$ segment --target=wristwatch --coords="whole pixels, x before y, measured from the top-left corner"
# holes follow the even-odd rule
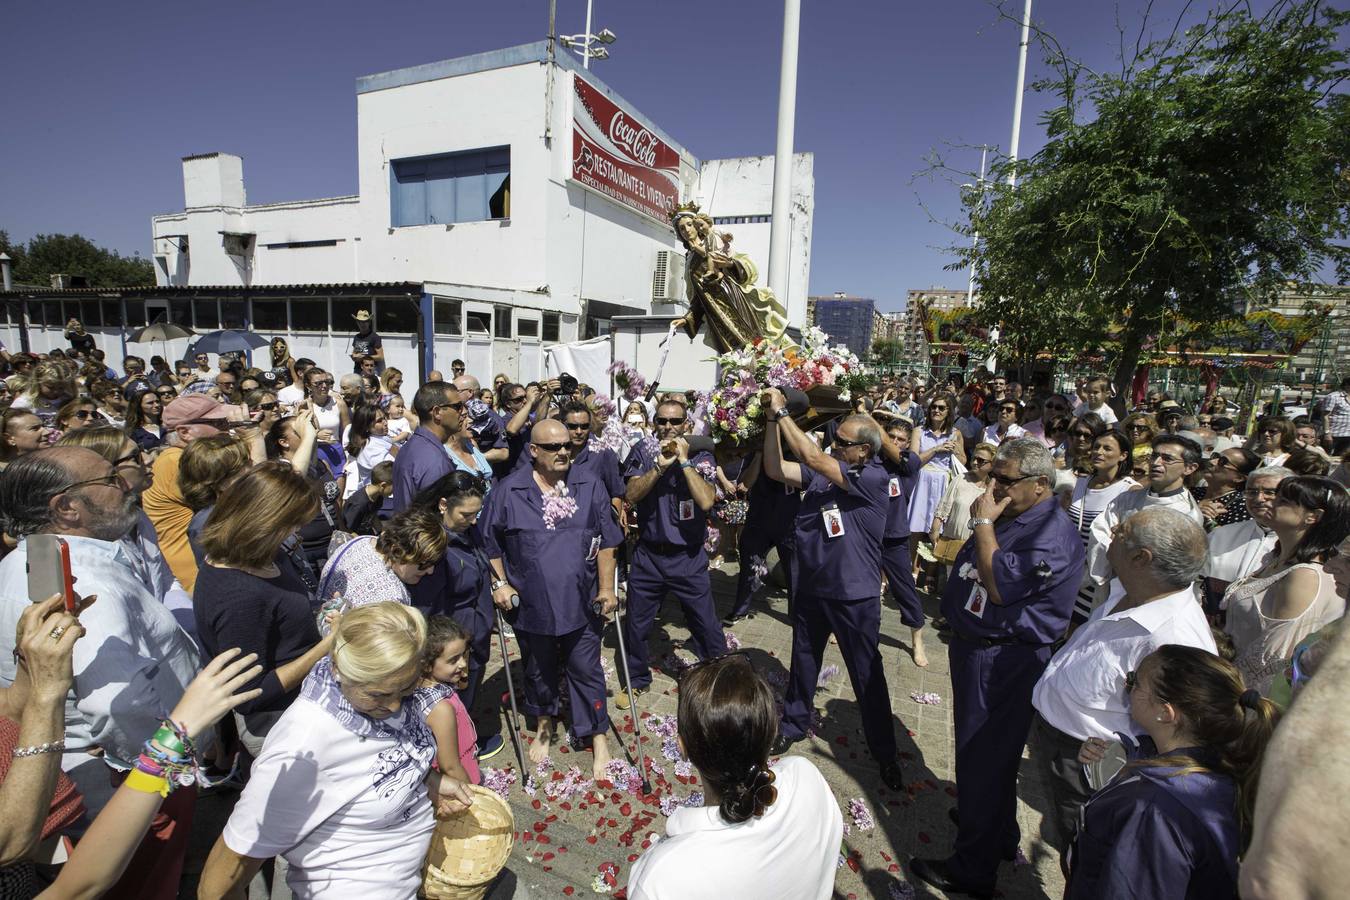
[[[491,584],[490,590],[494,593],[499,589],[504,586],[509,582],[503,579],[501,580],[494,580]]]
[[[968,524],[972,529],[982,525],[994,525],[994,520],[987,518],[976,518],[969,520]]]
[[[791,414],[787,408],[788,407],[783,407],[774,412],[773,416],[775,421],[780,420]]]

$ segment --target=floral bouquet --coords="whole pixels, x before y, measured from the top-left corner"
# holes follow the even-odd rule
[[[642,397],[647,388],[647,381],[643,375],[623,361],[616,361],[607,368],[607,373],[613,375],[616,384],[622,392],[624,399],[630,401],[636,400]]]
[[[827,335],[819,328],[809,327],[802,332],[802,346],[780,346],[758,337],[744,348],[717,357],[722,379],[709,398],[709,410],[712,426],[711,434],[719,443],[750,444],[763,434],[763,411],[760,404],[760,393],[767,388],[792,389],[806,393],[815,407],[828,407],[831,413],[845,412],[851,406],[852,392],[866,386],[871,380],[860,360],[844,346],[829,347]]]

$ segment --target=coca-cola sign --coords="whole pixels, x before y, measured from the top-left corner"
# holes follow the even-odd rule
[[[574,74],[573,147],[572,178],[615,201],[659,220],[666,221],[679,198],[679,156],[677,151],[662,140],[634,114],[619,107],[597,88]]]

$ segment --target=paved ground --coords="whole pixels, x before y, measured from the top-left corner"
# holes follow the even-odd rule
[[[926,632],[930,667],[918,670],[909,656],[908,630],[900,624],[898,611],[887,604],[882,614],[883,652],[908,789],[897,795],[884,788],[865,746],[854,696],[836,646],[829,645],[824,663],[840,670],[826,681],[815,699],[822,723],[818,735],[796,745],[792,752],[808,756],[829,780],[849,824],[848,801],[862,797],[876,824],[870,831],[853,828],[844,840],[849,862],[838,870],[834,891],[838,898],[909,897],[908,863],[912,856],[946,856],[956,832],[946,813],[954,804],[953,744],[946,648],[931,629]],[[495,898],[594,897],[607,875],[620,888],[645,841],[663,833],[665,819],[654,798],[647,802],[621,788],[568,790],[564,772],[574,763],[589,773],[590,753],[560,753],[554,745],[555,776],[531,799],[517,786],[510,790],[518,837],[508,868],[489,896]],[[1019,815],[1027,864],[1002,866],[999,890],[1002,897],[1031,900],[1061,896],[1064,888],[1057,855],[1038,836],[1044,803],[1036,772],[1024,759]],[[791,650],[786,598],[780,590],[762,600],[755,618],[740,623],[732,630],[759,670],[781,691]],[[696,779],[678,779],[672,762],[661,754],[662,736],[647,732],[643,743],[663,772],[656,782],[657,795],[684,798],[699,788]],[[673,653],[691,659],[678,645],[688,637],[677,603],[669,602],[654,637],[653,660]],[[675,683],[667,674],[658,671],[652,692],[638,702],[643,714],[669,717],[676,712]],[[736,571],[733,563],[712,577],[719,610],[728,610]],[[486,689],[496,694],[506,689],[495,644]],[[610,712],[632,748],[631,721],[611,703]],[[918,705],[910,694],[932,692],[942,697],[939,706]],[[517,768],[509,748],[487,764],[499,768]],[[915,879],[912,897],[942,897]],[[282,900],[290,896],[279,876],[270,897]],[[606,634],[607,661],[612,661],[615,639],[612,627]],[[256,900],[268,900],[260,878],[250,895]],[[611,691],[617,693],[617,681],[610,670]],[[936,603],[928,602],[929,616],[936,614]],[[547,794],[564,792],[551,802]]]

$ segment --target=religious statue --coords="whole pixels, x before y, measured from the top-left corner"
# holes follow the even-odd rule
[[[785,333],[787,317],[783,306],[769,289],[755,286],[757,269],[747,255],[730,253],[731,236],[717,232],[710,216],[699,213],[696,204],[682,204],[671,215],[673,228],[686,250],[685,275],[689,312],[671,323],[673,328],[685,331],[692,340],[706,323],[712,343],[720,354],[738,350],[761,338],[776,344],[791,344]]]

